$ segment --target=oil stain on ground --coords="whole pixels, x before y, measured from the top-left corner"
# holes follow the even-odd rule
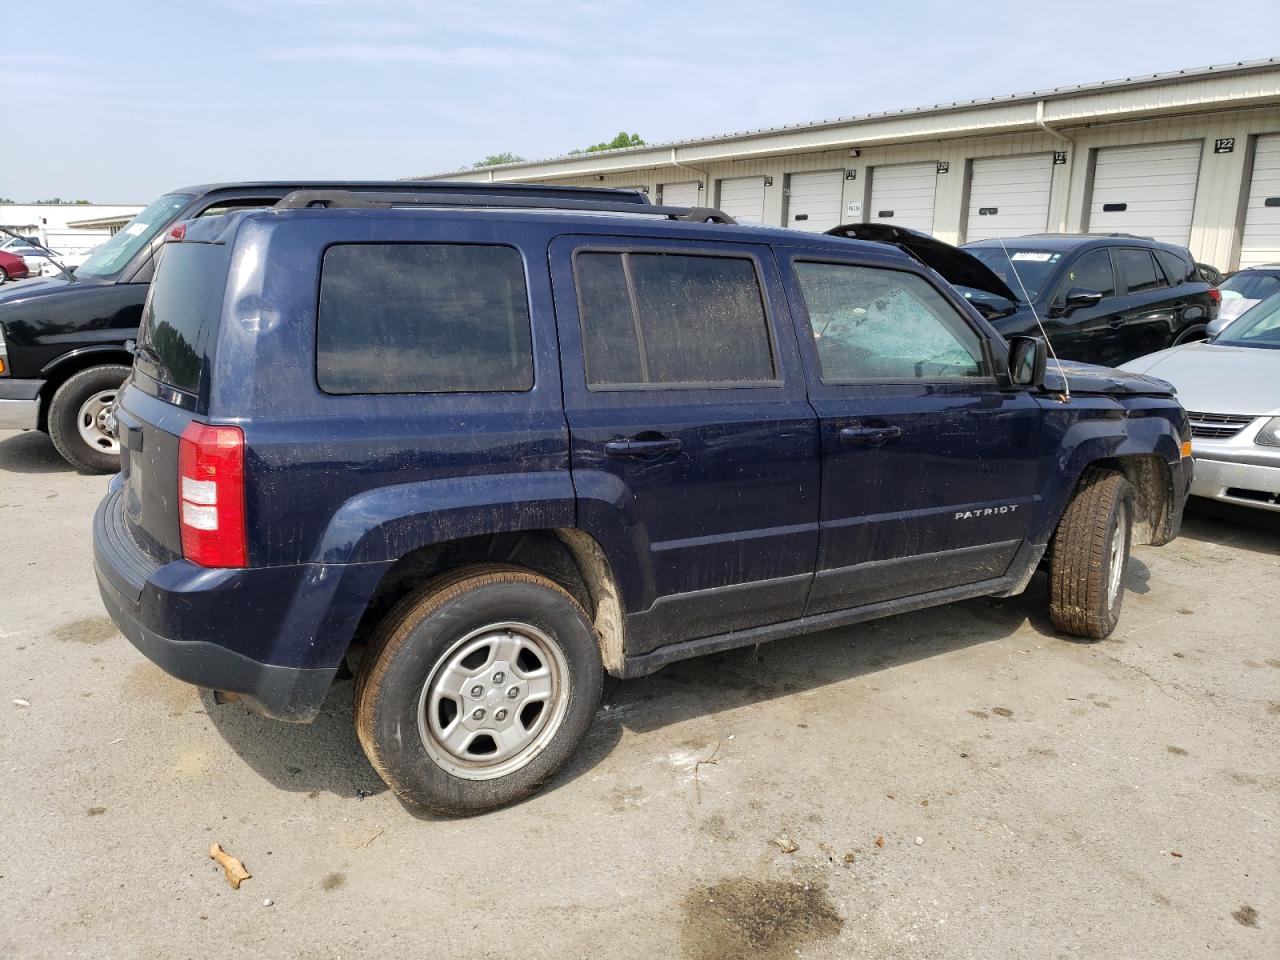
[[[77,642],[92,645],[102,643],[119,635],[119,631],[108,616],[82,618],[61,625],[55,629],[53,636],[57,640],[67,642]]]
[[[690,960],[780,960],[794,958],[801,947],[837,936],[844,923],[830,899],[825,884],[818,881],[757,880],[745,878],[730,878],[713,885],[696,888],[685,897],[683,927],[684,954]]]

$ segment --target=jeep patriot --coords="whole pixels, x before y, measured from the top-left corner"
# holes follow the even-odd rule
[[[112,409],[122,464],[94,518],[95,565],[103,602],[136,648],[175,677],[234,696],[267,716],[299,722],[314,718],[339,671],[354,670],[356,731],[374,767],[406,804],[462,815],[527,797],[566,763],[593,720],[605,675],[637,678],[676,660],[982,595],[1018,594],[1041,565],[1048,569],[1050,616],[1064,634],[1105,638],[1120,617],[1131,538],[1162,545],[1177,535],[1191,474],[1189,421],[1166,382],[1104,368],[1047,361],[1043,339],[1003,337],[940,276],[892,245],[741,225],[715,210],[656,207],[570,197],[493,198],[467,193],[294,192],[272,208],[202,218],[172,227],[145,306],[132,372]]]

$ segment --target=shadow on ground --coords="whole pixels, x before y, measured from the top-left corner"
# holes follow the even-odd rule
[[[74,473],[74,468],[59,455],[46,434],[34,430],[14,434],[0,440],[0,471],[22,474]]]
[[[650,677],[627,681],[608,680],[600,712],[580,750],[543,792],[549,792],[592,769],[614,750],[625,729],[644,734],[688,720],[800,693],[1006,637],[1028,623],[1037,633],[1057,639],[1047,614],[1046,577],[1039,573],[1023,595],[1006,599],[983,598],[753,647],[748,647],[673,664]],[[382,792],[387,789],[363,755],[354,730],[351,681],[335,683],[318,718],[311,725],[290,725],[258,717],[237,703],[215,704],[211,695],[204,696],[208,716],[221,736],[258,774],[279,789],[298,792],[323,791],[347,798]]]

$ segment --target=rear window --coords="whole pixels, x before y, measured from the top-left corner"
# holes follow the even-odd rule
[[[317,341],[317,380],[322,390],[337,394],[438,393],[528,391],[534,380],[529,310],[524,268],[520,253],[506,245],[410,244],[338,244],[325,251],[321,275]]]
[[[579,298],[587,381],[591,387],[686,386],[766,383],[775,380],[773,355],[761,290],[754,262],[747,258],[669,254],[584,252],[575,257],[575,277]]]
[[[198,392],[204,355],[219,317],[230,249],[225,244],[169,243],[162,248],[158,268],[147,299],[135,362],[144,374],[190,394]]]

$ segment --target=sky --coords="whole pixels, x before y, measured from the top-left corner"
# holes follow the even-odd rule
[[[22,202],[58,197],[136,204],[188,183],[253,179],[381,179],[452,171],[504,150],[535,160],[609,139],[622,129],[658,142],[1280,55],[1280,4],[1274,0],[1177,0],[893,2],[814,0],[664,2],[589,0],[506,0],[442,3],[431,0],[122,0],[64,0],[53,5],[17,4],[0,36],[0,196]]]

